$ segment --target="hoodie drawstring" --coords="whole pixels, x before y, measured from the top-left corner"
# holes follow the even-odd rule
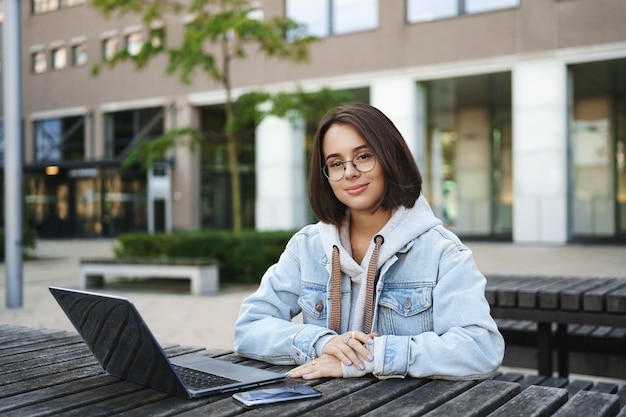
[[[341,278],[339,256],[339,248],[335,245],[333,246],[332,261],[331,284],[331,308],[330,323],[331,329],[338,333],[340,332],[341,310]]]
[[[338,246],[333,246],[331,280],[331,302],[330,325],[331,329],[340,334],[341,308],[341,277]],[[372,326],[373,316],[374,287],[376,274],[379,250],[385,239],[380,234],[374,237],[375,246],[368,265],[366,289],[365,312],[365,330],[369,332]]]
[[[375,245],[368,267],[367,274],[367,279],[365,313],[365,328],[366,332],[370,332],[372,327],[373,315],[374,288],[377,265],[379,250],[384,240],[381,235],[377,235],[374,239]]]

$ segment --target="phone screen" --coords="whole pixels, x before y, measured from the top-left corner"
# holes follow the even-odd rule
[[[260,389],[244,392],[235,393],[232,397],[235,401],[247,407],[251,407],[256,405],[267,404],[278,402],[308,398],[318,397],[322,395],[321,393],[313,388],[306,385],[300,385],[296,386],[292,386]]]

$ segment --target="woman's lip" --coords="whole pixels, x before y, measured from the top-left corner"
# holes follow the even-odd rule
[[[364,184],[360,185],[347,188],[346,191],[347,193],[352,194],[358,194],[362,192],[367,186],[367,184]]]

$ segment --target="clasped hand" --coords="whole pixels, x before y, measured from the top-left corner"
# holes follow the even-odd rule
[[[294,378],[314,379],[324,377],[343,377],[342,363],[346,366],[354,366],[361,370],[365,370],[366,367],[362,360],[374,361],[374,358],[366,346],[374,344],[373,338],[377,336],[377,332],[368,334],[360,331],[351,331],[333,338],[323,347],[323,353],[319,358],[315,358],[308,362],[293,369],[287,373],[287,377]]]

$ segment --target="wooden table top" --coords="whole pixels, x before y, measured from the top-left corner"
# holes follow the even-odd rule
[[[504,380],[456,381],[406,378],[381,380],[371,377],[348,379],[321,379],[313,381],[291,380],[272,385],[308,383],[323,393],[321,398],[264,406],[248,410],[236,404],[231,398],[231,394],[221,394],[195,400],[182,399],[107,375],[99,365],[77,333],[0,324],[0,414],[4,416],[27,416],[48,415],[79,416],[138,415],[228,416],[244,414],[248,416],[302,416],[315,415],[326,416],[425,415],[434,416],[587,415],[591,409],[594,416],[614,416],[620,411],[620,395],[580,390],[574,395],[565,388],[534,385],[524,387],[518,383]],[[164,349],[169,357],[194,352],[255,367],[262,367],[278,372],[286,372],[290,367],[272,365],[242,358],[231,352],[165,344]]]

